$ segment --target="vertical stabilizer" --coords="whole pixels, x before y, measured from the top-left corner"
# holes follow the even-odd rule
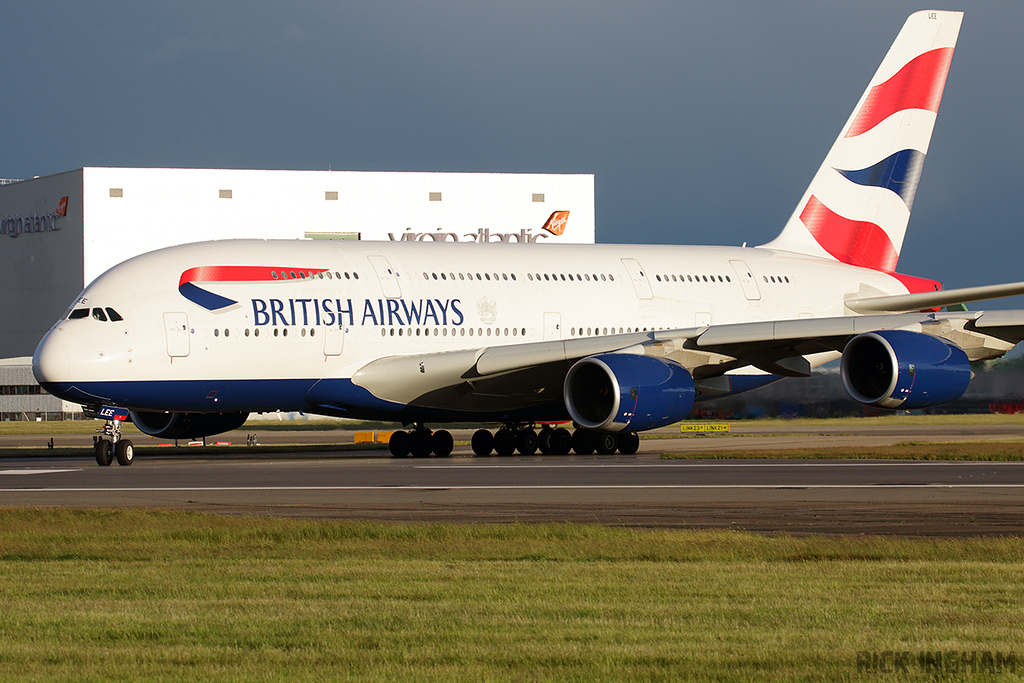
[[[849,264],[889,272],[895,270],[961,22],[963,12],[921,11],[910,16],[887,53],[781,234],[763,247],[834,259]]]

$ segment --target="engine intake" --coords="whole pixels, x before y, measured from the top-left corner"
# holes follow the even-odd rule
[[[693,379],[688,371],[676,363],[646,356],[626,354],[603,354],[582,359],[572,366],[566,376],[563,391],[563,398],[571,416],[582,427],[607,432],[648,430],[670,424],[684,418],[692,407],[695,395]]]
[[[248,418],[249,413],[177,413],[132,411],[130,415],[132,421],[139,430],[148,435],[162,438],[177,439],[205,437],[240,428]]]
[[[886,408],[907,410],[937,405],[955,400],[963,395],[971,378],[970,363],[964,351],[952,343],[940,338],[924,334],[900,330],[885,330],[858,335],[849,341],[842,355],[841,373],[844,386],[852,398],[864,404]]]

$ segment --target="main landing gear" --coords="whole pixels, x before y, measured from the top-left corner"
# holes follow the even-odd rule
[[[571,433],[565,428],[554,429],[545,425],[538,434],[531,426],[521,427],[514,425],[506,425],[493,434],[484,428],[475,432],[472,438],[472,449],[475,455],[481,457],[490,456],[493,452],[500,456],[510,456],[515,452],[524,455],[532,455],[538,451],[546,455],[565,455],[572,451],[580,455],[601,454],[611,454],[617,451],[623,454],[635,454],[639,447],[639,437],[635,432],[603,433],[582,429],[578,429]]]
[[[410,455],[420,458],[428,457],[432,454],[438,457],[450,457],[454,446],[453,436],[446,430],[431,431],[420,424],[416,424],[413,430],[393,432],[389,440],[389,449],[392,455],[397,458],[404,458]]]
[[[121,420],[111,419],[106,421],[101,431],[102,436],[95,441],[95,455],[97,463],[101,466],[109,466],[115,458],[120,466],[130,466],[134,459],[134,450],[132,442],[121,435],[120,427]]]
[[[493,455],[510,456],[517,452],[522,455],[532,455],[539,451],[546,455],[566,455],[572,451],[580,455],[620,453],[630,455],[638,451],[640,440],[636,432],[604,433],[581,429],[571,432],[564,428],[543,427],[538,434],[531,425],[525,426],[509,424],[493,433],[485,429],[478,430],[473,434],[471,443],[474,454],[481,457]],[[415,457],[424,458],[433,455],[437,457],[450,457],[454,445],[452,435],[446,430],[432,431],[418,423],[412,430],[393,432],[389,440],[389,450],[395,458]]]

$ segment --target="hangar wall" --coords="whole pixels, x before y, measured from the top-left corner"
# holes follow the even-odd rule
[[[594,175],[530,174],[417,173],[329,171],[107,168],[88,167],[60,174],[0,185],[0,283],[6,295],[0,304],[0,357],[30,356],[43,335],[88,283],[111,267],[138,254],[183,243],[236,238],[295,239],[431,240],[594,243]],[[564,233],[557,236],[540,229],[553,211],[569,210],[570,214]]]
[[[594,243],[593,175],[422,173],[184,169],[85,168],[83,182],[86,223],[84,250],[84,272],[87,282],[128,257],[166,246],[215,239],[253,238],[290,239],[357,234],[364,240],[402,239],[404,234],[451,234],[464,241],[486,229],[488,236],[526,231],[535,236],[553,210],[570,210],[566,232],[558,238],[545,232],[542,241]]]
[[[6,294],[0,301],[0,358],[30,355],[41,337],[84,286],[82,177],[84,172],[80,169],[67,173],[0,186],[0,288]],[[61,199],[69,197],[62,211]]]

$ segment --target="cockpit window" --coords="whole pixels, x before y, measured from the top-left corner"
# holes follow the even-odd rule
[[[123,317],[115,310],[111,308],[107,307],[105,310],[110,321],[115,322],[123,321]]]
[[[97,320],[104,322],[108,321],[106,315],[103,310],[104,309],[99,308],[92,308],[92,317]]]
[[[67,319],[81,319],[87,317],[89,314],[89,308],[81,308],[72,310]]]

